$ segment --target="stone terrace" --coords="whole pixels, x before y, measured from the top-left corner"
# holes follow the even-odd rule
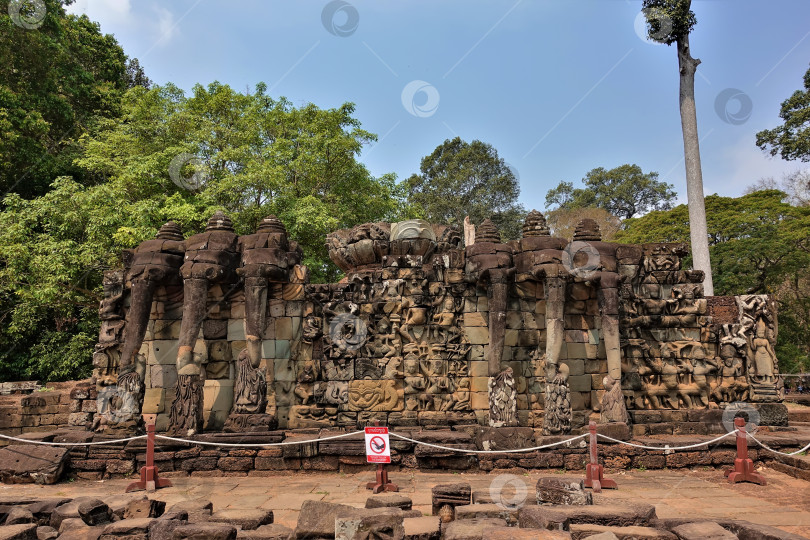
[[[609,475],[618,481],[620,489],[594,496],[595,503],[643,502],[655,505],[659,518],[703,517],[715,520],[743,519],[758,524],[774,526],[794,534],[810,537],[810,484],[767,468],[761,468],[768,481],[767,487],[748,484],[728,485],[719,470],[667,471],[623,471]],[[196,478],[173,478],[174,487],[160,490],[149,496],[172,504],[186,500],[202,498],[212,501],[215,511],[227,508],[273,510],[276,522],[294,529],[302,503],[308,499],[335,502],[362,507],[370,494],[364,484],[374,478],[371,472],[353,474],[331,473],[303,474],[284,474],[263,478],[238,477]],[[431,511],[431,487],[437,484],[451,482],[469,482],[475,492],[487,493],[497,474],[467,473],[425,473],[409,471],[392,474],[391,480],[399,484],[402,494],[412,499],[416,510],[429,515]],[[79,481],[55,486],[26,485],[0,486],[0,502],[27,497],[43,498],[89,496],[104,498],[123,493],[128,480],[111,480],[98,482]],[[526,483],[529,497],[533,496],[538,473],[516,475]]]

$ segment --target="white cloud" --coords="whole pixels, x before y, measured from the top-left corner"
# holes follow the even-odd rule
[[[162,46],[166,44],[178,33],[174,18],[174,14],[170,11],[160,6],[156,6],[155,10],[157,14],[156,29],[156,38]]]
[[[91,19],[100,23],[103,28],[112,25],[116,26],[130,22],[132,15],[132,9],[131,0],[77,0],[75,3],[67,7],[68,12],[76,14],[85,14]]]

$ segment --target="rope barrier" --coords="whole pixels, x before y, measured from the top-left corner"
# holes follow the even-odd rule
[[[766,445],[757,439],[754,435],[749,433],[750,438],[752,439],[760,446],[764,449],[769,451],[773,453],[785,456],[794,456],[810,449],[810,444],[809,444],[797,451],[789,453],[785,453],[771,448]]]
[[[281,446],[305,444],[343,438],[365,433],[362,431],[356,431],[349,433],[315,439],[300,441],[284,441],[276,443],[246,443],[242,444],[236,443],[226,443],[192,440],[161,435],[155,435],[156,438],[185,443],[192,444],[213,446],[226,447],[240,447],[244,448],[257,447]]]
[[[33,444],[49,446],[63,446],[68,447],[102,445],[115,444],[144,438],[148,435],[140,435],[127,438],[111,440],[76,443],[60,443],[40,441],[31,440],[19,438],[2,434],[0,434],[0,438],[29,444]]]
[[[474,450],[454,448],[420,441],[403,436],[392,432],[390,436],[425,446],[462,453],[479,454],[495,454],[518,453],[534,451],[561,445],[587,437],[588,435],[584,434],[561,441],[545,445],[529,448],[509,450]]]
[[[156,434],[155,438],[187,444],[223,447],[260,448],[265,447],[301,445],[345,438],[363,434],[363,430],[321,438],[298,441],[285,441],[274,443],[230,443],[195,440]],[[391,432],[390,436],[415,444],[448,451],[469,454],[507,454],[537,451],[568,444],[589,436],[584,434],[560,441],[543,445],[528,448],[500,450],[477,450],[456,448],[422,441]],[[613,443],[646,450],[661,451],[668,453],[693,449],[712,444],[736,434],[737,429],[710,440],[689,445],[675,447],[667,445],[661,446],[642,445],[620,440],[606,435],[597,433],[597,437]],[[125,438],[109,440],[88,442],[51,442],[31,440],[0,434],[0,438],[21,443],[48,446],[72,447],[106,445],[122,443],[146,438],[147,434]],[[754,442],[764,449],[775,454],[786,456],[795,456],[810,449],[810,443],[795,452],[786,453],[771,448],[758,439],[751,433],[746,433]]]
[[[632,447],[649,450],[664,451],[670,453],[680,450],[686,450],[705,446],[719,441],[736,433],[737,429],[711,440],[695,444],[678,447],[674,447],[667,445],[660,447],[634,444],[597,433],[597,437],[617,443]]]

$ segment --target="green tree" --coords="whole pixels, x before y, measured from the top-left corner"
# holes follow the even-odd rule
[[[526,211],[518,202],[520,191],[518,180],[504,160],[499,157],[496,149],[489,144],[476,140],[468,143],[457,137],[446,140],[429,155],[421,159],[420,174],[414,174],[404,182],[408,193],[408,199],[428,221],[438,223],[462,226],[465,216],[469,216],[472,223],[478,224],[488,217],[497,225],[504,240],[519,238]]]
[[[365,222],[398,218],[404,195],[402,187],[397,185],[393,173],[376,179],[357,159],[364,144],[376,140],[376,136],[362,129],[353,115],[355,106],[349,102],[335,109],[321,109],[311,104],[296,109],[284,98],[276,100],[266,95],[263,82],[250,94],[239,93],[228,86],[215,82],[206,87],[197,84],[189,97],[173,85],[131,88],[124,96],[122,120],[104,120],[96,132],[81,139],[85,154],[76,163],[94,173],[118,180],[132,199],[148,198],[164,192],[183,192],[229,212],[239,233],[253,232],[264,215],[275,214],[284,222],[291,236],[301,244],[315,281],[339,280],[339,272],[328,258],[324,240],[327,232]]]
[[[121,118],[103,119],[79,142],[82,153],[75,166],[107,180],[87,186],[69,177],[59,177],[45,195],[28,200],[14,193],[6,197],[0,217],[0,354],[0,378],[64,379],[88,374],[92,350],[99,331],[98,311],[103,271],[120,266],[120,252],[154,236],[161,224],[170,219],[179,223],[187,236],[202,230],[213,211],[223,207],[231,216],[238,233],[253,233],[260,218],[272,213],[284,221],[292,238],[301,244],[315,280],[336,281],[341,275],[328,259],[324,239],[326,232],[363,222],[398,219],[405,192],[392,175],[375,178],[355,159],[363,144],[375,136],[360,129],[351,104],[323,111],[311,104],[297,109],[284,99],[274,100],[265,95],[262,83],[250,96],[240,93],[216,82],[207,87],[197,86],[189,97],[174,86],[134,86],[123,95]]]
[[[643,0],[642,11],[647,18],[649,36],[656,41],[676,46],[679,65],[680,83],[679,100],[684,148],[688,206],[690,216],[692,253],[695,268],[705,272],[704,286],[707,296],[713,296],[714,289],[707,234],[706,215],[696,113],[694,84],[695,74],[700,60],[692,57],[689,41],[689,35],[697,21],[695,15],[691,10],[691,0]]]
[[[566,209],[589,208],[600,208],[621,219],[628,219],[655,210],[669,210],[677,195],[672,185],[659,181],[657,172],[644,173],[638,165],[625,164],[610,170],[599,167],[588,172],[583,180],[585,188],[574,188],[573,182],[562,182],[546,194],[546,206]]]
[[[561,207],[546,213],[546,218],[552,235],[572,241],[577,226],[580,221],[584,219],[592,219],[596,221],[599,226],[604,241],[612,241],[615,236],[621,228],[622,224],[621,220],[604,209],[593,207],[571,208]]]
[[[738,198],[722,197],[715,195],[706,197],[708,221],[708,235],[718,294],[729,295],[752,294],[773,294],[780,303],[780,327],[777,352],[784,371],[789,372],[802,365],[810,368],[810,343],[802,326],[810,321],[810,283],[805,271],[810,264],[810,207],[800,207],[789,204],[785,193],[777,190],[765,190],[751,193]],[[680,205],[669,211],[656,211],[642,217],[625,221],[625,229],[617,234],[616,241],[632,243],[657,242],[688,242],[690,237],[689,212],[686,205]]]
[[[9,15],[9,1],[0,0],[0,87],[0,189],[3,193],[12,191],[30,197],[43,194],[58,175],[71,175],[84,184],[99,181],[74,165],[74,160],[80,155],[75,140],[94,125],[97,119],[117,117],[121,95],[127,87],[126,56],[113,36],[102,34],[98,25],[84,16],[66,15],[64,8],[73,0],[46,0],[38,2],[21,2],[24,16],[33,4],[45,5],[44,17],[38,27],[27,28]],[[145,76],[140,70],[141,82]]]
[[[756,145],[773,156],[780,155],[783,159],[790,160],[798,159],[802,161],[810,161],[810,69],[804,74],[804,90],[797,90],[789,98],[782,102],[779,115],[783,121],[782,125],[770,130],[763,130],[756,134]]]

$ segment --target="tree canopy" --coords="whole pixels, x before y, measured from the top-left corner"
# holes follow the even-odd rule
[[[0,378],[62,379],[81,376],[89,372],[91,355],[98,333],[98,311],[103,271],[120,266],[120,252],[154,236],[159,226],[170,219],[180,224],[186,236],[202,231],[209,216],[218,208],[230,214],[238,233],[253,233],[262,217],[275,213],[286,225],[291,237],[302,245],[314,281],[337,281],[341,275],[328,258],[324,241],[326,232],[368,221],[397,220],[404,205],[401,190],[392,174],[375,179],[356,158],[364,144],[376,136],[361,129],[350,103],[334,109],[321,109],[311,104],[296,109],[286,99],[270,99],[261,83],[252,94],[240,94],[226,85],[214,83],[205,87],[197,85],[189,97],[172,85],[130,88],[122,97],[120,117],[101,120],[75,143],[81,153],[75,163],[80,170],[104,180],[87,186],[70,177],[58,177],[45,195],[28,200],[15,193],[7,196],[0,217],[0,336]]]
[[[78,137],[92,128],[99,119],[117,117],[121,97],[128,86],[144,80],[145,76],[134,59],[130,64],[133,68],[132,77],[127,74],[127,57],[113,36],[101,34],[99,25],[84,16],[66,15],[64,6],[73,2],[66,0],[44,0],[44,17],[35,29],[30,29],[12,19],[6,2],[0,2],[0,85],[0,191],[15,192],[29,198],[45,193],[58,175],[72,175],[76,180],[86,184],[98,181],[73,163],[81,152],[75,144]],[[31,7],[25,2],[20,2],[24,10]]]
[[[810,161],[810,69],[804,74],[804,90],[798,90],[781,104],[779,116],[783,121],[782,125],[772,129],[760,131],[756,135],[756,145],[773,156],[780,155],[783,159],[792,160]]]
[[[546,218],[552,235],[572,241],[577,226],[582,219],[592,219],[596,221],[599,226],[604,241],[611,241],[621,228],[622,224],[621,220],[612,214],[602,208],[588,207],[580,208],[558,208],[546,213]]]
[[[80,139],[84,154],[76,162],[88,171],[110,178],[130,200],[143,200],[177,192],[210,208],[221,208],[231,215],[238,233],[253,232],[264,215],[275,214],[284,222],[292,238],[301,244],[315,280],[335,280],[340,274],[329,261],[324,241],[327,232],[359,223],[397,217],[402,197],[393,175],[375,178],[356,160],[364,144],[376,140],[376,136],[363,130],[352,116],[355,106],[349,102],[335,109],[321,109],[311,104],[296,109],[284,98],[276,100],[266,95],[263,82],[250,94],[239,93],[228,86],[216,82],[205,87],[196,84],[189,97],[172,85],[133,88],[124,95],[121,120],[102,121],[97,131]],[[147,231],[137,231],[137,240],[147,237]]]
[[[465,216],[469,216],[473,224],[479,224],[488,217],[496,224],[505,240],[518,238],[527,211],[517,202],[520,191],[518,180],[504,160],[498,156],[497,150],[489,144],[476,140],[468,143],[458,137],[446,140],[429,155],[421,159],[420,174],[414,174],[404,182],[410,203],[414,205],[416,211],[432,222],[462,226]]]
[[[591,207],[603,209],[609,213],[622,219],[629,219],[653,210],[669,210],[677,195],[672,185],[659,181],[657,172],[644,173],[638,165],[625,164],[609,170],[601,167],[589,171],[583,179],[584,188],[575,188],[573,182],[562,182],[546,194],[546,208],[578,209]]]

